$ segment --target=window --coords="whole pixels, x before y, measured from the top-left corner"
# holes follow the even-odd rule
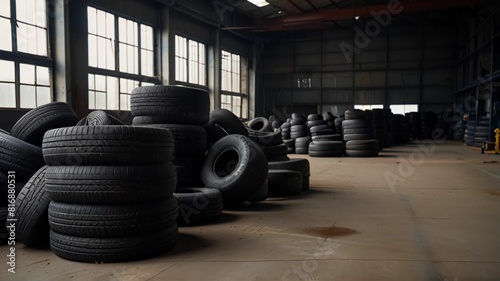
[[[393,114],[403,114],[410,112],[418,112],[418,104],[400,104],[396,105],[391,105],[390,107]]]
[[[49,57],[48,48],[48,22],[46,10],[46,0],[0,0],[0,52],[6,60],[0,60],[0,108],[32,108],[52,102],[51,79],[52,61]],[[11,29],[14,23],[15,28]]]
[[[130,95],[133,89],[140,86],[153,85],[159,82],[155,76],[155,63],[154,32],[153,27],[88,6],[88,40],[89,64],[90,68],[89,75],[89,109],[112,110],[130,110]]]
[[[357,109],[366,110],[379,109],[383,109],[383,105],[379,104],[375,104],[377,105],[355,105],[354,108]]]
[[[221,107],[229,110],[239,117],[246,117],[246,112],[244,106],[246,99],[246,95],[242,93],[241,84],[242,78],[241,69],[242,71],[241,62],[241,56],[222,50],[221,77],[221,88],[223,92],[221,95]]]
[[[206,48],[204,44],[199,42],[176,35],[175,38],[175,49],[176,81],[177,81],[206,86]]]

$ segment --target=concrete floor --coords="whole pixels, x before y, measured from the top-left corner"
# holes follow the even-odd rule
[[[8,273],[6,264],[7,246],[0,246],[1,280],[114,280],[118,281],[147,280],[336,280],[435,280],[446,281],[483,280],[500,280],[500,164],[484,162],[500,160],[500,156],[486,155],[455,142],[441,144],[430,143],[426,146],[409,145],[385,150],[380,158],[308,158],[311,163],[311,191],[298,197],[282,199],[270,199],[255,206],[243,207],[237,210],[225,210],[223,219],[215,224],[197,227],[180,228],[180,241],[173,250],[160,257],[135,262],[112,264],[87,264],[68,261],[58,258],[48,249],[29,249],[19,244],[16,250],[17,258],[16,274]]]

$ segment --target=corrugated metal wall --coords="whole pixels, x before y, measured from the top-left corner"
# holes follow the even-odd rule
[[[277,33],[269,37],[270,43],[264,48],[263,68],[265,107],[264,115],[271,114],[274,109],[285,109],[296,108],[303,105],[314,106],[317,112],[330,111],[337,115],[357,104],[382,104],[388,107],[392,104],[420,104],[420,110],[442,111],[452,107],[454,88],[454,51],[456,46],[455,29],[433,24],[423,24],[418,26],[391,25],[377,33],[371,32],[363,26],[351,29],[338,29],[315,31],[301,31]],[[299,88],[298,79],[311,79],[310,88]],[[368,41],[361,41],[358,30],[366,31]]]

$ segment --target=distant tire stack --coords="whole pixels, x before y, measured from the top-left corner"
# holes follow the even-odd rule
[[[291,125],[290,130],[290,135],[292,140],[296,140],[297,138],[306,137],[308,136],[307,127],[306,125],[307,119],[304,115],[297,113],[293,113],[292,115],[292,119],[290,122]]]
[[[379,146],[379,147],[380,152],[384,148],[386,139],[387,131],[385,120],[385,114],[383,109],[374,109],[372,110],[373,114],[373,121],[375,132]]]
[[[395,136],[393,123],[392,116],[393,114],[390,109],[383,109],[384,111],[384,116],[386,127],[386,137],[384,147],[388,148],[393,146],[395,142]]]
[[[326,125],[328,126],[328,122],[324,120],[323,119],[323,115],[317,114],[311,114],[307,116],[307,121],[306,123],[308,136],[311,136],[311,129],[314,127]]]
[[[409,141],[409,129],[407,120],[405,115],[399,114],[394,114],[393,117],[393,125],[395,125],[398,129],[399,127],[399,131],[397,134],[397,143],[400,144],[407,144]]]
[[[467,123],[465,132],[464,137],[464,143],[468,146],[473,146],[474,144],[474,134],[476,126],[476,120],[469,120]]]
[[[309,145],[312,141],[313,140],[309,137],[307,136],[305,137],[300,137],[295,140],[295,153],[298,154],[308,154],[309,152]]]
[[[311,142],[309,145],[309,155],[312,157],[342,157],[345,153],[345,145],[343,141],[339,141],[321,140],[322,139]]]
[[[436,125],[435,129],[437,129],[445,135],[441,137],[447,139],[453,137],[450,133],[450,127],[451,121],[453,117],[453,112],[449,111],[443,111],[445,112],[441,112],[436,115]]]
[[[133,125],[161,128],[169,129],[172,133],[175,143],[175,156],[173,161],[177,169],[178,179],[178,187],[197,187],[201,185],[200,172],[204,155],[207,150],[207,131],[204,126],[209,122],[210,116],[209,112],[210,102],[208,91],[193,88],[177,86],[147,86],[137,88],[132,91],[131,100],[131,112],[134,117],[133,121]]]
[[[432,139],[432,133],[433,131],[436,127],[436,119],[437,117],[435,113],[431,112],[422,112],[420,116],[421,117],[422,127],[421,126],[422,132],[422,138],[425,139]]]
[[[342,121],[343,133],[343,138],[346,143],[345,147],[346,147],[345,155],[351,157],[371,157],[378,156],[379,149],[378,142],[375,135],[375,130],[371,119],[369,115],[370,114],[360,110],[348,110],[345,114],[346,120]]]
[[[473,145],[476,147],[482,147],[483,143],[489,141],[490,135],[490,119],[486,117],[480,117],[475,128],[474,134]]]
[[[411,112],[406,114],[408,120],[409,128],[409,136],[411,140],[421,140],[422,138],[422,123],[419,112]]]
[[[49,165],[45,172],[45,192],[52,201],[48,208],[48,220],[50,227],[50,244],[54,253],[60,257],[76,261],[96,263],[121,262],[146,258],[162,254],[174,246],[178,238],[177,224],[178,204],[173,194],[176,187],[176,170],[171,161],[174,149],[174,141],[170,132],[164,129],[124,126],[103,126],[61,128],[48,131],[43,139],[43,152],[45,161]]]
[[[256,131],[249,129],[248,131],[250,139],[254,141],[261,149],[264,153],[268,161],[268,162],[277,161],[285,161],[289,159],[287,156],[288,152],[287,146],[283,142],[282,136],[280,132],[266,132]]]

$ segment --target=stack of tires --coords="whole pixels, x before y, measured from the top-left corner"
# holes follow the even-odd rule
[[[292,119],[290,122],[291,126],[290,129],[290,133],[291,139],[296,140],[297,138],[304,137],[308,136],[306,122],[307,122],[307,118],[303,115],[299,113],[293,113],[292,115]]]
[[[393,117],[393,124],[398,130],[396,135],[397,137],[397,143],[400,144],[407,144],[409,141],[409,129],[407,121],[406,116],[405,116],[401,114],[394,114]]]
[[[309,155],[312,157],[342,157],[345,153],[345,145],[343,141],[327,140],[323,139],[319,139],[314,141],[309,144]]]
[[[269,171],[268,176],[269,180],[268,185],[270,197],[284,197],[298,195],[303,191],[307,191],[309,189],[310,167],[308,159],[291,159],[286,161],[269,162]]]
[[[287,148],[287,152],[288,154],[292,154],[295,153],[295,140],[291,138],[291,124],[287,121],[288,122],[284,122],[280,127],[280,129],[283,141]]]
[[[345,119],[345,116],[343,115],[334,120],[335,130],[336,128],[336,133],[342,135],[343,133],[342,124]]]
[[[432,139],[432,133],[433,131],[436,127],[436,123],[437,117],[435,113],[431,112],[422,112],[420,116],[421,117],[422,127],[421,125],[422,133],[422,139]]]
[[[372,110],[373,116],[373,122],[376,136],[379,146],[379,148],[380,152],[384,148],[386,140],[387,131],[385,119],[385,114],[383,109],[374,109]]]
[[[468,120],[466,127],[466,129],[464,135],[464,143],[468,146],[473,146],[474,144],[474,134],[476,126],[476,120]]]
[[[51,200],[48,210],[48,220],[50,227],[50,244],[54,253],[63,258],[76,261],[97,263],[108,262],[121,262],[146,258],[164,253],[175,245],[178,238],[177,222],[178,204],[173,194],[176,188],[176,169],[172,162],[175,143],[169,130],[153,128],[103,125],[65,128],[55,129],[47,132],[43,140],[43,157],[48,166],[45,171],[45,191]]]
[[[347,110],[345,113],[346,120],[342,121],[343,135],[346,149],[345,154],[350,157],[371,157],[378,156],[379,150],[378,142],[375,135],[375,131],[370,114],[360,110]]]
[[[21,117],[14,125],[10,134],[0,129],[0,184],[2,191],[0,201],[0,238],[1,242],[5,242],[6,235],[5,222],[7,218],[8,204],[16,203],[16,239],[28,246],[35,246],[48,240],[47,206],[49,201],[45,197],[43,185],[43,175],[45,168],[41,148],[43,137],[46,131],[56,128],[75,125],[78,121],[77,115],[66,103],[54,102],[34,108]],[[14,195],[18,196],[14,203]]]
[[[384,113],[384,117],[386,126],[386,137],[384,145],[384,147],[388,148],[393,146],[395,142],[396,133],[394,132],[393,117],[392,119],[393,112],[392,114],[391,109],[383,109]]]
[[[307,136],[305,137],[300,137],[295,140],[295,153],[298,154],[308,154],[309,152],[309,145],[312,141],[311,137]]]
[[[112,115],[100,110],[98,111],[94,111],[90,113],[85,117],[80,120],[76,125],[77,126],[87,126],[108,125],[125,125],[122,121]]]
[[[478,120],[477,125],[475,128],[474,134],[473,145],[476,147],[482,147],[483,143],[489,141],[490,135],[490,119],[486,117],[480,117]]]
[[[411,112],[406,114],[408,120],[409,128],[409,136],[411,140],[418,140],[422,139],[422,123],[419,112]]]
[[[178,179],[178,187],[195,187],[201,185],[200,172],[205,152],[207,151],[207,131],[204,126],[209,122],[209,117],[210,101],[208,92],[203,90],[193,88],[178,86],[147,86],[137,88],[132,91],[131,100],[131,112],[134,117],[133,121],[133,125],[169,129],[173,135],[175,142],[175,156],[173,161],[177,169]]]
[[[437,129],[441,132],[445,134],[443,137],[446,138],[452,138],[452,135],[450,135],[450,127],[451,121],[453,117],[453,112],[449,111],[445,111],[443,112],[439,112],[436,116],[436,124],[435,129]]]

